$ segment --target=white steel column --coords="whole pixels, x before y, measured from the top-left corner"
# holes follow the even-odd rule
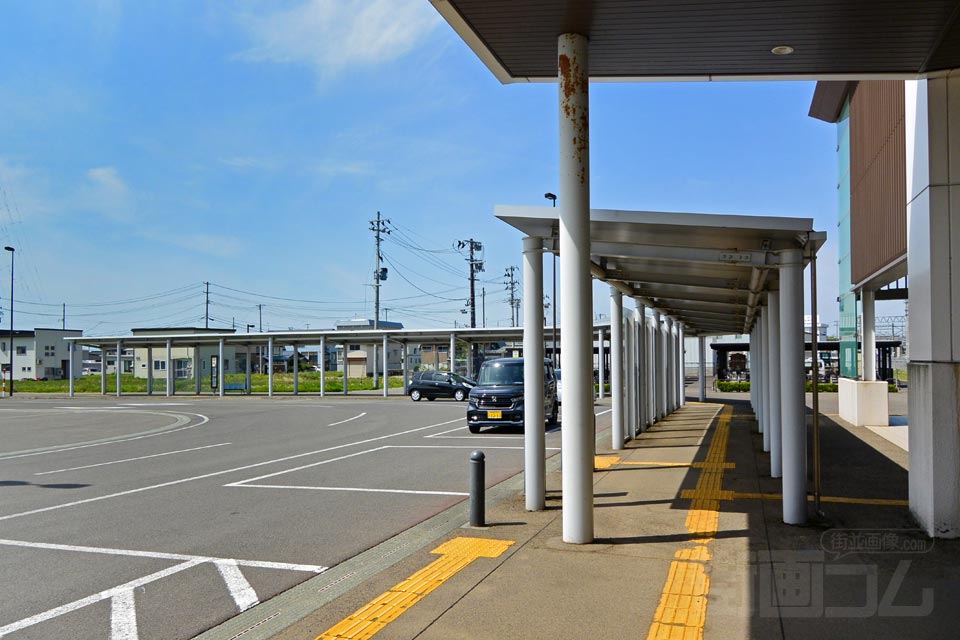
[[[683,323],[678,323],[678,333],[677,337],[678,353],[678,374],[677,378],[678,384],[678,392],[677,401],[678,407],[683,407],[686,401],[685,397],[686,381],[685,339],[685,328]]]
[[[957,276],[957,266],[960,262],[960,235],[957,230],[960,209],[960,77],[956,68],[935,78],[905,82],[906,137],[907,177],[908,258],[910,275],[909,298],[909,418],[909,509],[930,536],[952,538],[960,536],[960,312],[960,280]]]
[[[69,361],[68,362],[69,393],[69,397],[74,397],[75,393],[74,366],[74,353],[78,345],[74,342],[68,342],[67,344]]]
[[[101,358],[101,395],[106,395],[107,379],[107,350],[105,345],[101,344],[100,346]],[[14,353],[13,349],[13,345],[11,345],[11,352],[10,365],[12,369],[13,358],[12,355]]]
[[[171,396],[173,392],[171,380],[172,376],[172,340],[168,339],[166,342],[166,350],[165,379],[166,383],[165,394],[167,397]]]
[[[544,384],[543,306],[543,239],[539,237],[528,237],[523,239],[523,292],[522,296],[524,317],[523,327],[524,379],[524,471],[526,509],[530,511],[543,511],[545,504],[545,448],[543,388]]]
[[[664,355],[663,348],[661,315],[658,310],[653,310],[653,317],[652,338],[653,348],[653,368],[651,372],[654,380],[653,388],[654,392],[655,414],[657,421],[663,420],[665,413],[665,398],[663,368],[662,364]]]
[[[750,397],[751,407],[756,417],[758,412],[757,399],[757,388],[756,373],[757,353],[756,349],[757,335],[756,323],[750,330],[749,341],[749,362],[750,390]]]
[[[648,355],[646,363],[647,371],[647,402],[649,421],[650,426],[659,420],[657,408],[657,389],[656,391],[657,377],[656,356],[657,352],[656,327],[656,312],[651,309],[651,313],[648,319],[645,329],[645,336],[647,347]]]
[[[605,349],[604,345],[605,341],[605,332],[601,327],[598,331],[599,338],[598,355],[599,362],[598,373],[598,381],[599,385],[598,394],[598,398],[601,400],[605,398],[605,357],[604,359]]]
[[[778,384],[777,380],[778,372],[773,369],[772,362],[772,351],[777,348],[772,339],[772,313],[768,305],[765,309],[762,317],[764,337],[764,415],[764,424],[762,444],[763,451],[769,453],[770,449],[770,434],[774,417],[772,411],[772,386]]]
[[[345,341],[342,346],[343,362],[343,377],[342,382],[343,386],[342,391],[342,395],[348,395],[349,377],[348,356],[349,350],[349,346]]]
[[[705,336],[698,336],[698,344],[699,358],[698,363],[699,367],[698,374],[699,392],[698,399],[701,403],[706,401],[706,341]]]
[[[769,433],[771,478],[780,478],[782,474],[782,407],[781,398],[782,394],[781,383],[781,335],[780,292],[771,290],[767,295],[769,317],[768,326],[771,349],[768,359],[770,374],[767,379],[769,387]]]
[[[293,395],[299,395],[299,347],[297,343],[293,343],[293,348]]]
[[[610,291],[610,306],[611,328],[610,342],[611,364],[611,391],[612,425],[611,429],[613,444],[616,445],[617,438],[615,434],[624,432],[624,389],[623,378],[624,366],[623,293],[617,289],[611,286]]]
[[[666,410],[668,414],[674,412],[676,408],[675,400],[676,396],[676,379],[675,375],[676,371],[676,353],[675,344],[674,319],[668,316],[665,321],[666,359],[665,365],[666,385]]]
[[[624,397],[625,401],[624,421],[620,429],[612,429],[612,449],[617,450],[623,450],[624,434],[633,432],[636,424],[636,381],[634,357],[635,353],[634,346],[636,330],[636,325],[633,313],[629,311],[625,320],[624,335],[624,351],[623,360],[625,371],[626,389]]]
[[[224,366],[224,339],[220,338],[218,345],[217,377],[218,396],[223,397],[224,395],[224,381],[225,377]]]
[[[122,392],[122,342],[117,340],[116,347],[117,354],[116,359],[117,366],[116,369],[116,396],[121,398]]]
[[[148,346],[147,349],[147,394],[152,396],[153,392],[154,373],[153,375],[153,350],[152,346]]]
[[[252,383],[251,379],[252,375],[252,367],[251,346],[247,343],[246,348],[245,377],[245,390],[247,394],[250,394],[252,390]]]
[[[755,378],[757,386],[757,401],[758,407],[757,414],[757,427],[758,433],[763,433],[766,425],[766,408],[765,393],[766,367],[765,318],[764,319],[765,312],[762,307],[758,309],[756,322],[757,344],[757,370]]]
[[[646,341],[648,332],[647,325],[646,308],[642,303],[637,303],[636,308],[639,316],[637,330],[635,334],[637,342],[637,361],[639,384],[638,388],[639,398],[639,422],[637,430],[631,436],[635,437],[641,432],[646,430],[651,421],[648,402],[649,394],[647,387],[648,376],[647,357],[648,351]]]
[[[863,381],[877,381],[876,364],[877,360],[875,318],[875,291],[862,290],[861,294],[862,312],[862,347]]]
[[[268,396],[273,396],[274,392],[274,370],[273,359],[274,349],[273,336],[268,337]]]
[[[388,397],[388,386],[389,382],[388,377],[388,339],[385,334],[382,339],[383,367],[382,371],[383,377],[383,387],[382,391],[383,397]]]
[[[559,225],[561,312],[561,361],[564,378],[564,423],[562,431],[563,499],[563,541],[571,543],[591,543],[594,537],[593,482],[595,439],[592,380],[592,293],[590,269],[590,232],[589,85],[588,40],[583,34],[561,34],[558,39],[559,95]]]
[[[405,396],[409,393],[409,368],[410,346],[408,342],[402,342],[402,365],[403,387],[403,392]]]
[[[201,395],[201,368],[202,356],[200,348],[200,345],[194,345],[192,359],[192,369],[196,395]]]
[[[320,388],[319,393],[320,397],[325,397],[325,383],[326,361],[326,355],[325,346],[326,348],[325,336],[321,336],[320,340],[318,356],[318,363],[320,378]]]
[[[788,524],[804,524],[807,519],[807,500],[805,390],[804,359],[804,297],[802,252],[798,249],[791,249],[780,253],[780,389],[782,412],[783,491],[782,495],[783,521]]]
[[[455,334],[451,333],[449,340],[449,351],[448,355],[449,365],[449,370],[451,373],[455,372],[455,357],[456,341]]]

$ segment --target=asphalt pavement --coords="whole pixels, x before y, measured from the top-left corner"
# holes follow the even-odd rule
[[[195,636],[448,510],[467,497],[469,453],[483,447],[487,456],[487,484],[491,487],[517,474],[523,465],[522,434],[515,430],[470,435],[465,426],[465,404],[448,401],[415,404],[406,399],[311,397],[149,398],[128,395],[121,398],[12,398],[0,402],[0,496],[0,636],[13,638],[168,639]],[[547,433],[548,456],[558,453],[559,432]]]

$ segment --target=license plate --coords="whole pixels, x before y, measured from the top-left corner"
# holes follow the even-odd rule
[[[502,411],[497,410],[495,411],[487,411],[487,415],[488,419],[501,419],[502,417]]]

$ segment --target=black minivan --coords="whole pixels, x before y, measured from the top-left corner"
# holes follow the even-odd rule
[[[524,358],[501,358],[487,361],[482,363],[476,386],[470,391],[467,412],[468,427],[471,433],[479,433],[481,427],[492,426],[524,426]],[[558,417],[558,403],[553,365],[549,359],[543,361],[544,376],[543,402],[547,425],[556,425]]]
[[[431,401],[438,397],[448,397],[460,402],[466,399],[471,389],[475,386],[475,382],[458,374],[438,371],[421,371],[415,373],[408,387],[408,393],[412,401],[420,401],[423,397]]]

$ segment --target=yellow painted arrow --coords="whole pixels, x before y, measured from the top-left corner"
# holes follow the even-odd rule
[[[315,640],[365,640],[373,636],[415,604],[478,558],[497,558],[513,545],[515,541],[490,539],[458,537],[445,542],[431,552],[441,557],[385,592],[319,636]]]

